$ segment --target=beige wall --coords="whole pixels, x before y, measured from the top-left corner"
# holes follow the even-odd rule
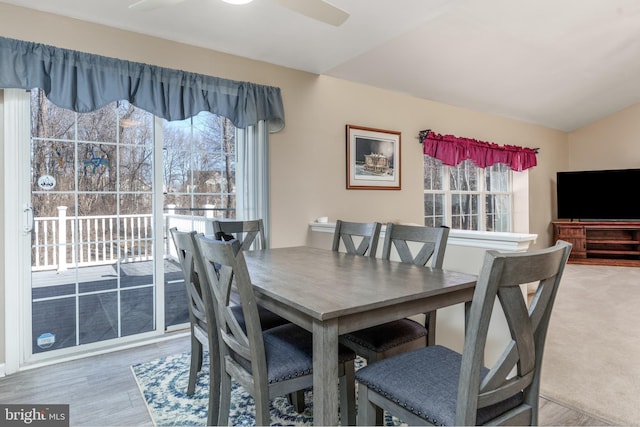
[[[449,133],[498,143],[540,148],[537,167],[530,170],[530,211],[529,230],[514,230],[539,234],[536,246],[545,246],[551,243],[550,222],[554,214],[552,191],[556,171],[567,168],[567,137],[565,133],[528,124],[332,78],[297,71],[106,27],[32,11],[0,3],[0,36],[38,42],[66,48],[227,78],[277,86],[282,89],[286,118],[286,129],[271,136],[271,221],[273,246],[305,245],[309,238],[308,222],[320,216],[362,221],[371,220],[387,221],[396,220],[420,223],[423,215],[422,186],[422,147],[416,138],[420,130],[429,128],[441,133]],[[402,191],[345,190],[345,124],[402,131]],[[3,323],[0,327],[0,351],[4,342]],[[0,288],[0,295],[4,295],[4,283]],[[4,357],[3,350],[0,354],[0,364]],[[4,267],[0,257],[0,271]]]
[[[529,229],[513,231],[539,233],[538,245],[547,245],[551,239],[549,224],[553,214],[550,194],[551,178],[562,164],[566,138],[564,133],[391,92],[323,76],[314,78],[312,93],[284,94],[287,125],[283,133],[272,136],[273,243],[285,246],[304,243],[297,234],[283,232],[298,223],[301,228],[318,216],[328,216],[332,221],[339,217],[354,220],[378,220],[384,222],[391,220],[421,223],[423,215],[423,166],[422,147],[416,138],[421,129],[429,128],[441,133],[448,133],[506,144],[513,144],[540,148],[539,166],[530,171],[530,205],[535,208],[535,215],[530,217]],[[345,128],[346,123],[402,131],[402,191],[345,190]],[[301,108],[288,108],[289,104]]]
[[[585,170],[608,169],[640,168],[640,149],[638,144],[640,133],[640,104],[636,104],[573,132],[568,135],[568,155],[567,170]]]

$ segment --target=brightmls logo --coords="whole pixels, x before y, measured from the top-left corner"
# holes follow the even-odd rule
[[[6,405],[0,404],[0,425],[9,427],[18,426],[49,427],[69,427],[69,405],[22,405],[18,404]]]

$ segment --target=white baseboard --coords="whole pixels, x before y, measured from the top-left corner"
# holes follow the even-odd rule
[[[5,365],[6,364],[2,363],[0,365],[0,378],[6,376],[6,372]]]

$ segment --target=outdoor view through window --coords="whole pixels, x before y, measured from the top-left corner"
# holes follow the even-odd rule
[[[31,322],[32,352],[37,353],[152,332],[185,324],[188,320],[185,289],[168,228],[176,226],[205,232],[205,218],[235,218],[235,181],[236,165],[235,128],[229,120],[209,113],[202,113],[188,120],[171,122],[159,119],[127,102],[115,102],[91,113],[76,113],[58,107],[47,101],[42,91],[31,91],[31,202],[34,220],[32,234]]]
[[[471,160],[465,160],[455,167],[443,165],[441,161],[425,155],[424,160],[424,223],[428,226],[438,227],[442,225],[447,225],[453,229],[510,232],[512,225],[512,198],[511,171],[507,165],[499,163],[484,169],[476,166]]]

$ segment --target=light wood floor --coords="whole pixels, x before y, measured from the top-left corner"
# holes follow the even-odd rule
[[[132,364],[142,362],[166,355],[189,351],[189,337],[179,337],[161,342],[111,353],[24,371],[0,379],[0,401],[4,404],[70,404],[70,425],[75,426],[149,426],[153,425],[130,368]],[[540,407],[540,425],[584,426],[599,425],[611,425],[607,421],[591,417],[543,398]]]

